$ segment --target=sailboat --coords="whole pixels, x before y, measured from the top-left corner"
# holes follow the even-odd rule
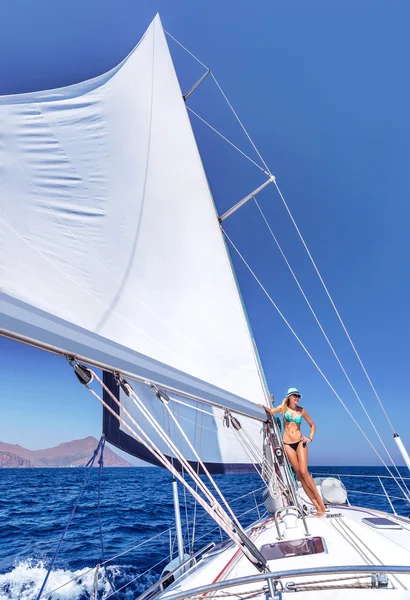
[[[349,504],[345,489],[337,479],[326,478],[316,482],[327,505],[325,517],[317,518],[285,459],[278,423],[258,405],[270,406],[270,394],[230,258],[224,221],[276,180],[264,163],[260,169],[260,182],[223,215],[217,213],[189,120],[186,102],[209,74],[208,69],[184,96],[175,71],[160,18],[156,17],[134,50],[114,69],[94,79],[59,89],[0,98],[2,193],[0,220],[0,250],[2,284],[0,294],[0,335],[64,356],[80,382],[103,404],[103,432],[107,441],[131,455],[168,469],[177,483],[185,487],[227,536],[223,545],[208,545],[193,555],[186,555],[180,538],[178,558],[166,568],[158,584],[141,596],[172,600],[227,595],[237,598],[285,598],[296,593],[301,598],[410,598],[410,519]],[[215,482],[214,474],[256,471],[264,481],[267,514],[245,530]],[[406,482],[392,474],[404,496],[408,498]]]

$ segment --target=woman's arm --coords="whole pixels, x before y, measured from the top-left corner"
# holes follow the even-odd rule
[[[307,441],[312,441],[316,431],[316,427],[314,423],[305,409],[303,409],[302,414],[302,415],[310,427],[310,434],[308,437],[304,436],[304,441],[309,442]]]
[[[261,404],[260,402],[259,406],[260,406],[266,410],[268,412],[273,415],[278,413],[280,412],[282,408],[282,404],[276,407],[272,408],[269,407],[264,404]]]

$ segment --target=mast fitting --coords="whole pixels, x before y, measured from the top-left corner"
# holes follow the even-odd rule
[[[164,391],[160,389],[152,383],[148,383],[148,385],[151,390],[158,399],[160,399],[163,404],[167,404],[171,401],[170,400],[169,396]]]
[[[210,69],[208,69],[202,76],[188,91],[183,97],[184,102],[186,102],[189,97],[197,88],[206,78],[210,73]]]
[[[221,223],[235,212],[251,199],[264,189],[269,184],[276,181],[275,177],[272,175],[270,175],[268,180],[245,197],[236,204],[222,215],[218,219],[220,223]]]

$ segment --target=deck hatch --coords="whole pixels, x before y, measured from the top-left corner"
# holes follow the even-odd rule
[[[400,530],[403,528],[399,524],[386,518],[378,517],[370,517],[368,518],[363,518],[362,521],[365,524],[378,529],[393,529]]]
[[[294,540],[287,540],[272,544],[266,544],[261,547],[260,551],[266,560],[275,560],[290,557],[309,555],[325,552],[325,548],[323,540],[321,537],[313,537],[309,538],[305,538]]]

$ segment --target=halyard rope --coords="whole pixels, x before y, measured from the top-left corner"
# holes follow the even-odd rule
[[[176,445],[159,425],[134,391],[130,385],[129,387],[130,397],[135,405],[146,418],[150,424],[168,446],[172,452],[174,452],[176,456],[195,482],[197,482],[201,490],[210,503],[214,503],[219,508],[215,498],[199,477],[193,468],[186,460],[182,453]],[[207,475],[215,489],[233,517],[234,522],[237,522],[236,517],[203,463],[185,434],[167,405],[164,405],[172,419],[199,462]]]
[[[148,450],[178,479],[182,485],[186,485],[191,492],[195,495],[194,491],[160,450],[156,446],[145,432],[125,408],[105,385],[99,377],[92,371],[91,372],[95,378],[120,408],[130,421],[139,431],[143,436],[143,438],[129,425],[103,401],[90,387],[86,386],[93,395],[98,398],[123,425],[135,436],[138,441],[141,441]],[[216,510],[221,507],[216,503],[214,498],[198,476],[197,482],[200,488],[211,501],[215,503]],[[214,511],[203,500],[197,493],[198,500],[205,510],[212,515]],[[175,453],[177,457],[181,456],[181,452],[176,447],[170,439],[168,443],[171,451]],[[158,427],[154,424],[154,428],[163,439],[167,437],[161,434]],[[227,515],[222,512],[221,520],[227,519]],[[188,465],[188,471],[191,465]],[[184,458],[182,457],[184,463]]]
[[[192,478],[200,483],[200,488],[209,500],[209,504],[189,485],[161,451],[158,448],[111,391],[102,381],[95,372],[89,369],[90,373],[100,384],[140,433],[140,435],[118,414],[86,383],[85,386],[103,405],[106,409],[130,431],[134,437],[148,449],[157,459],[162,465],[170,471],[181,484],[186,486],[188,490],[204,509],[216,522],[254,565],[262,568],[262,563],[257,554],[260,554],[249,539],[235,517],[235,521],[231,520],[228,515],[193,470],[187,461],[182,457],[182,463],[190,474]],[[173,444],[172,440],[168,439],[167,443],[170,449],[175,452],[176,456],[181,455],[179,449]]]

